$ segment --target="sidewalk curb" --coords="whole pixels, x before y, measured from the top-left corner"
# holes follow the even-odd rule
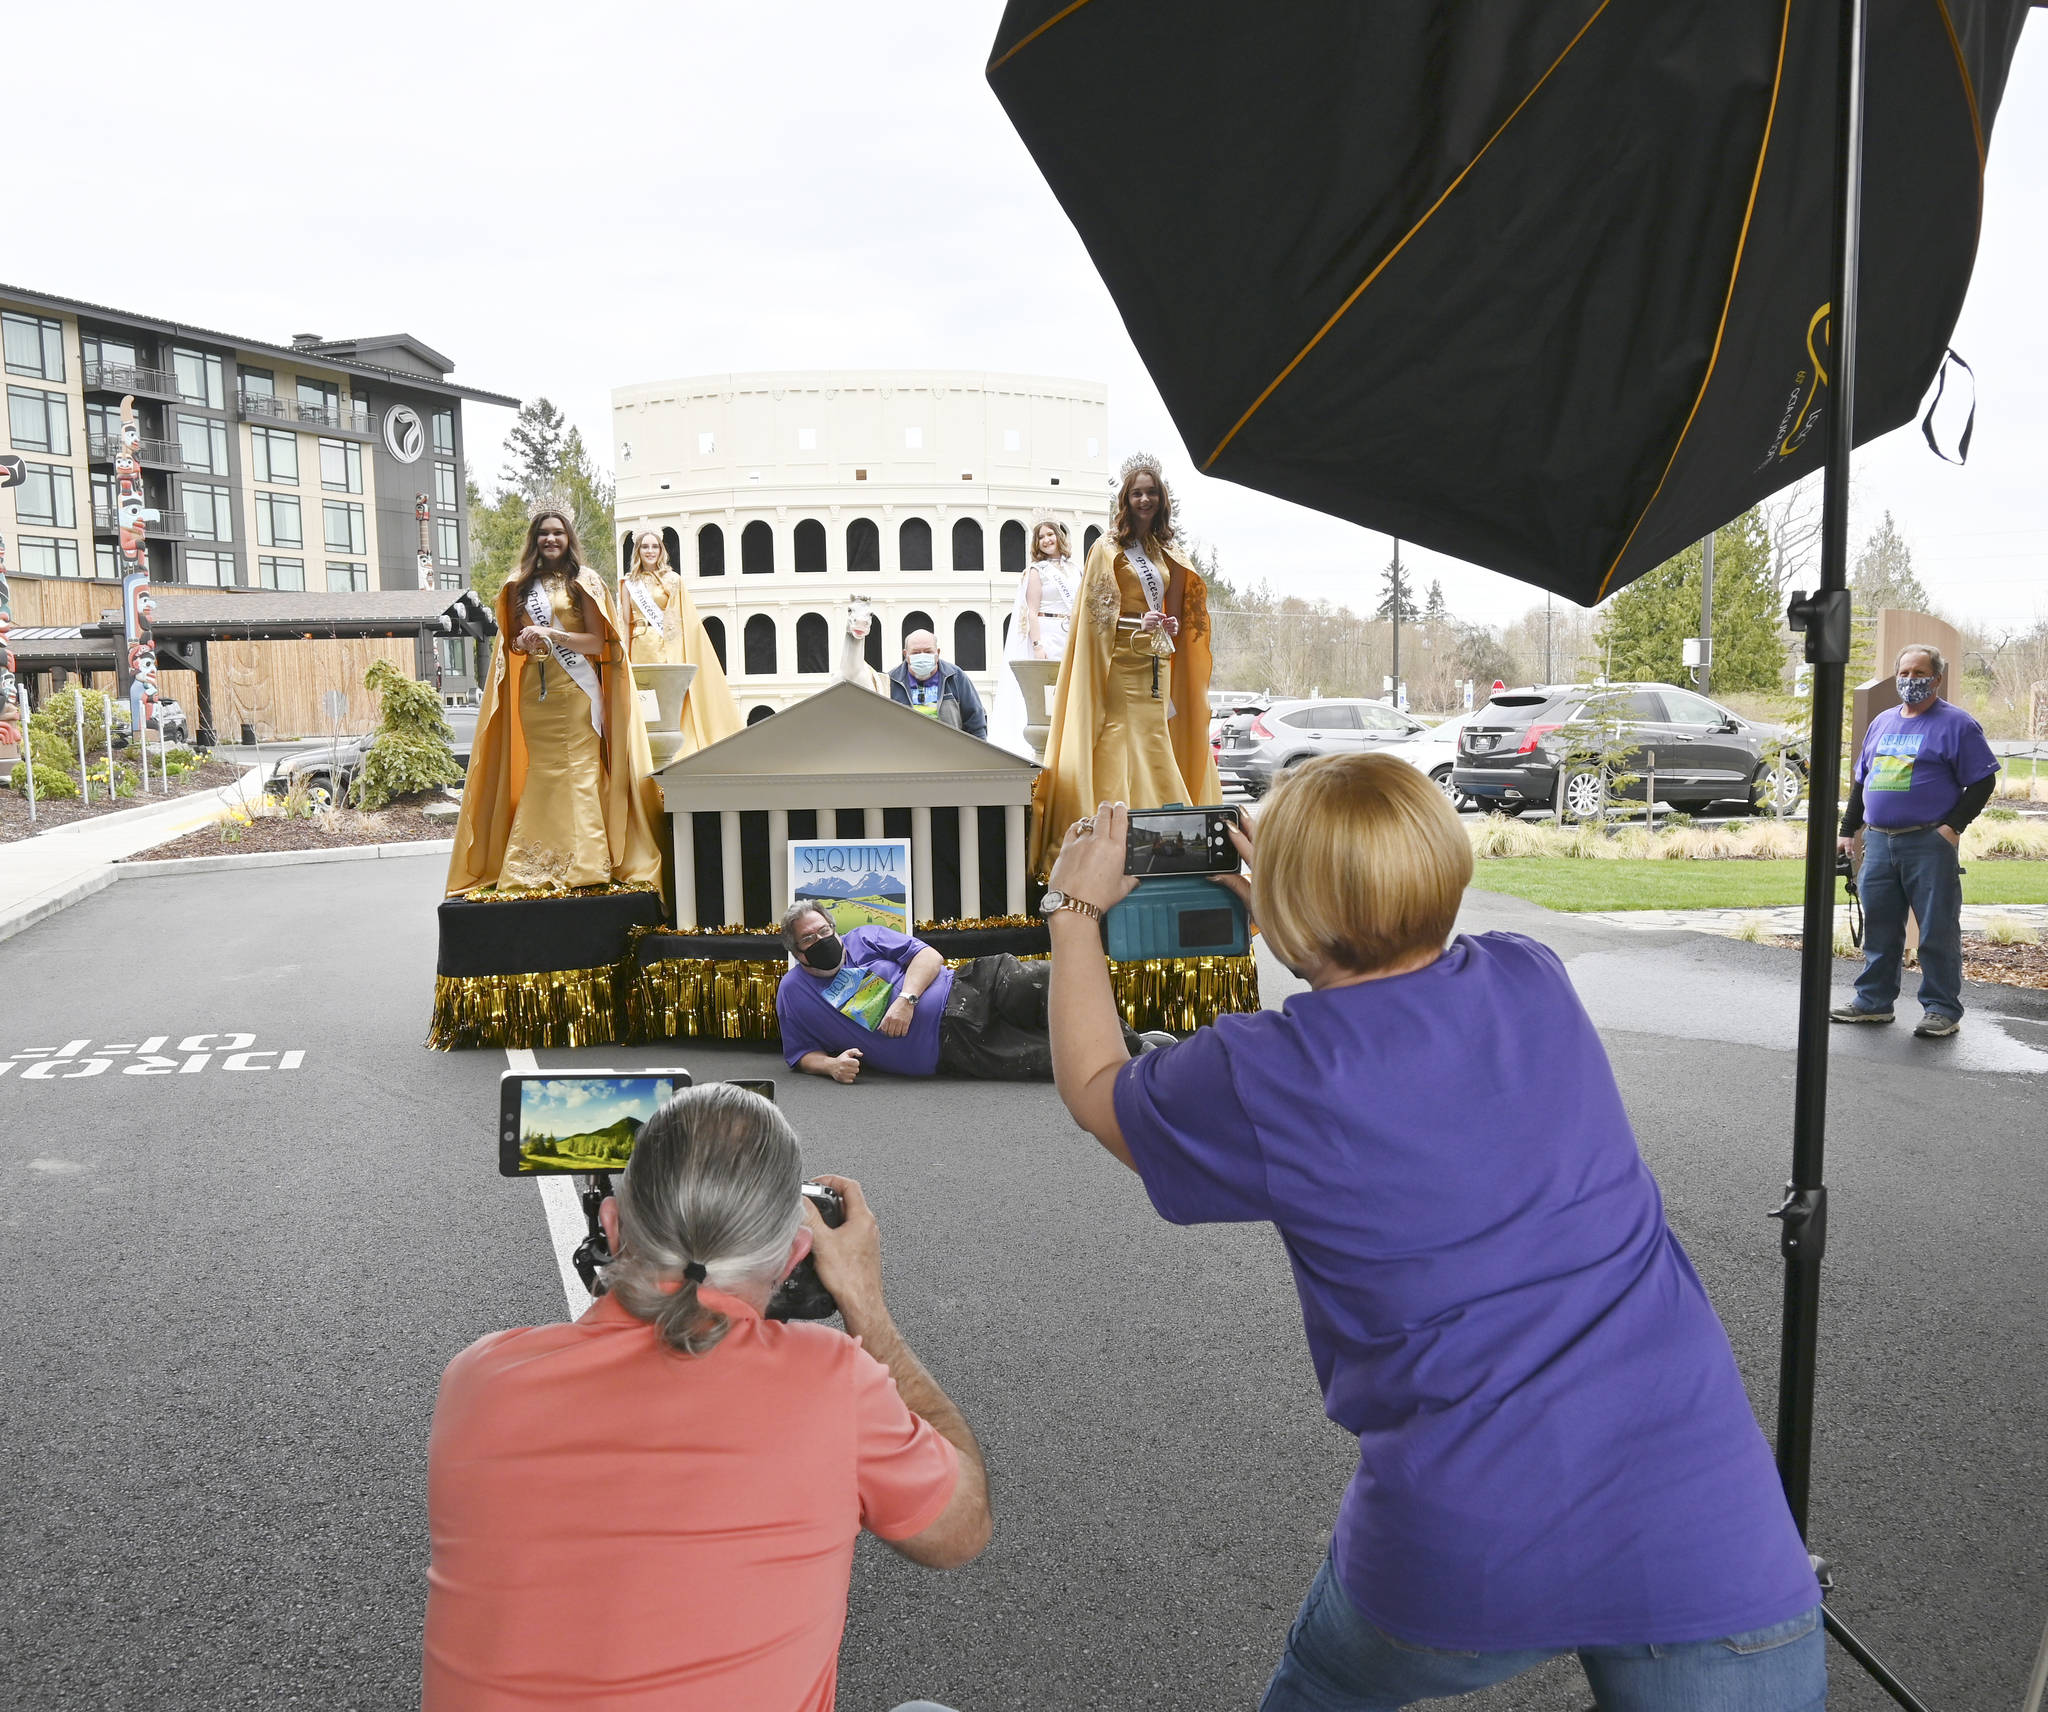
[[[36,835],[53,840],[92,835],[109,829],[141,825],[204,807],[211,800],[220,811],[230,810],[251,786],[259,783],[263,768],[248,769],[237,781],[201,792],[139,804],[133,808],[70,823]]]
[[[113,865],[109,864],[72,881],[62,889],[48,894],[0,919],[0,943],[95,894],[113,884],[119,877]]]
[[[416,855],[448,855],[453,849],[453,838],[446,838],[296,851],[278,851],[150,860],[124,859],[112,865],[106,883],[165,875],[209,873],[242,869],[322,864],[336,862],[399,858]]]

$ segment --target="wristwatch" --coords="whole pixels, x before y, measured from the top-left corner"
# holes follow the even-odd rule
[[[1049,918],[1063,911],[1070,910],[1099,922],[1103,919],[1103,912],[1098,906],[1079,898],[1068,895],[1056,890],[1047,890],[1043,895],[1039,908],[1042,915]]]

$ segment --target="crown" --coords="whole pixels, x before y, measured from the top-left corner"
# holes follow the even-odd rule
[[[1119,471],[1119,485],[1141,470],[1150,472],[1164,487],[1164,472],[1159,460],[1151,453],[1137,452],[1126,458]]]

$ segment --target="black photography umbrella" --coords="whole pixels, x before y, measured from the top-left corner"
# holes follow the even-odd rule
[[[1986,145],[2027,8],[2021,0],[1459,0],[1401,6],[1342,0],[1009,0],[988,69],[992,86],[1084,241],[1199,468],[1593,604],[1801,475],[1825,467],[1821,589],[1791,606],[1815,672],[1793,1170],[1780,1216],[1786,1281],[1776,1453],[1793,1515],[1805,1533],[1826,1192],[1822,1179],[1843,679],[1849,648],[1846,540],[1851,447],[1908,421],[1940,365],[1975,259]],[[1828,1628],[1902,1706],[1921,1705],[1829,1611]]]

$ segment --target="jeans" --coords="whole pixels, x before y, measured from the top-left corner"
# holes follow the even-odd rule
[[[1855,1006],[1866,1011],[1891,1011],[1899,992],[1907,910],[1911,909],[1920,926],[1920,1004],[1926,1013],[1952,1018],[1962,1016],[1961,886],[1959,852],[1937,829],[1892,833],[1866,826],[1858,889],[1865,917],[1864,967],[1856,982]]]
[[[941,1026],[938,1075],[1000,1081],[1051,1081],[1053,1077],[1048,1021],[1050,960],[1026,962],[1006,953],[976,957],[956,971]],[[1140,1042],[1127,1026],[1123,1030],[1127,1052],[1136,1055]]]
[[[1398,1641],[1374,1627],[1352,1607],[1326,1557],[1290,1631],[1285,1653],[1265,1691],[1260,1712],[1390,1712],[1418,1701],[1469,1693],[1509,1679],[1569,1649],[1537,1649],[1507,1652],[1445,1652]],[[1754,1632],[1697,1643],[1584,1647],[1577,1650],[1601,1712],[1823,1712],[1826,1696],[1825,1642],[1818,1605],[1788,1621]]]

